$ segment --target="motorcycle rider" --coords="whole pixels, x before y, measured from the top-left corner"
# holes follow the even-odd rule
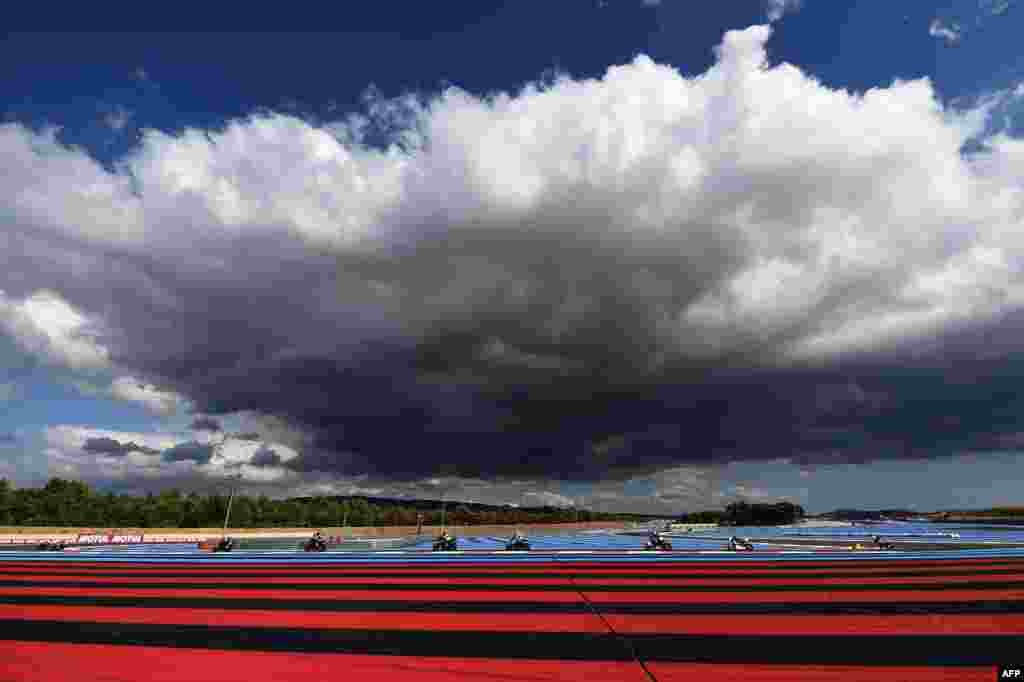
[[[729,540],[729,549],[733,551],[744,550],[749,551],[753,550],[753,547],[749,540],[745,538],[740,538],[736,536],[731,536]]]

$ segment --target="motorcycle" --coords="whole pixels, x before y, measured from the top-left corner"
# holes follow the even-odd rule
[[[880,536],[876,535],[872,539],[876,548],[886,550],[893,550],[897,547],[892,543],[882,541]]]
[[[661,537],[652,537],[645,543],[644,548],[645,550],[658,551],[668,551],[672,550],[672,546],[669,541]]]
[[[455,537],[447,535],[442,535],[437,538],[433,544],[432,551],[455,551],[457,548],[457,541]]]
[[[529,551],[531,548],[529,541],[526,537],[519,535],[515,535],[507,543],[505,547],[506,551]]]
[[[214,546],[213,551],[216,552],[231,552],[234,548],[234,540],[231,538],[223,538]]]
[[[735,537],[731,537],[729,543],[729,549],[735,551],[753,551],[754,549],[753,545],[748,540]]]
[[[323,539],[317,538],[310,538],[303,546],[304,551],[309,552],[322,552],[327,550],[327,544]]]

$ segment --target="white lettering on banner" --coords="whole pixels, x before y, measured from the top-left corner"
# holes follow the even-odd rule
[[[117,544],[140,543],[144,542],[144,535],[100,535],[94,534],[92,535],[79,535],[77,539],[77,544]]]

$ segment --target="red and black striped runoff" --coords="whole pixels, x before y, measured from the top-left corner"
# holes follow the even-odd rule
[[[0,561],[0,680],[67,681],[110,680],[311,680],[381,676],[402,680],[773,680],[992,680],[996,664],[1019,660],[1024,649],[1024,558],[901,561],[862,559],[846,561],[491,563],[242,564],[238,563],[145,564],[128,562]]]

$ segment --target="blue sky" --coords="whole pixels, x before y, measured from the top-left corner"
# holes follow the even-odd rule
[[[173,130],[188,126],[214,127],[261,109],[293,111],[327,120],[360,108],[361,97],[371,85],[390,97],[412,92],[432,93],[451,83],[474,93],[512,91],[553,71],[563,71],[577,78],[600,77],[609,65],[625,63],[640,53],[692,75],[705,71],[714,61],[712,50],[725,31],[765,21],[765,2],[741,0],[695,10],[688,3],[665,0],[656,4],[634,0],[572,1],[550,4],[479,2],[468,13],[462,8],[407,8],[397,17],[391,7],[365,8],[345,18],[350,30],[344,33],[170,34],[152,33],[8,34],[0,47],[4,68],[2,101],[6,118],[40,125],[59,124],[67,141],[85,145],[102,159],[124,151],[139,126]],[[1015,44],[1015,5],[998,16],[987,15],[979,1],[886,3],[866,2],[831,3],[807,1],[780,21],[768,45],[772,60],[794,63],[829,86],[862,90],[889,85],[893,79],[931,78],[943,98],[963,97],[1007,87],[1024,77],[1024,60]],[[928,33],[934,20],[965,23],[964,38],[954,49]],[[111,131],[108,118],[127,112],[124,129]]]
[[[1024,54],[1016,37],[1024,9],[1016,2],[729,2],[700,6],[678,0],[575,0],[556,3],[473,3],[471,8],[360,8],[338,33],[11,33],[0,36],[0,162],[9,172],[0,199],[0,475],[30,485],[57,473],[124,490],[213,486],[239,471],[253,489],[280,495],[313,490],[544,501],[660,511],[716,506],[728,500],[791,498],[816,511],[842,506],[956,507],[1019,503],[1017,351],[1023,255],[1007,236],[1020,221],[1024,183],[1016,141],[1024,132]],[[221,444],[212,462],[182,462],[157,454],[191,442]],[[282,467],[248,463],[264,445],[282,454]],[[135,443],[143,450],[89,448],[97,437]],[[194,428],[197,414],[216,417],[218,429]]]

